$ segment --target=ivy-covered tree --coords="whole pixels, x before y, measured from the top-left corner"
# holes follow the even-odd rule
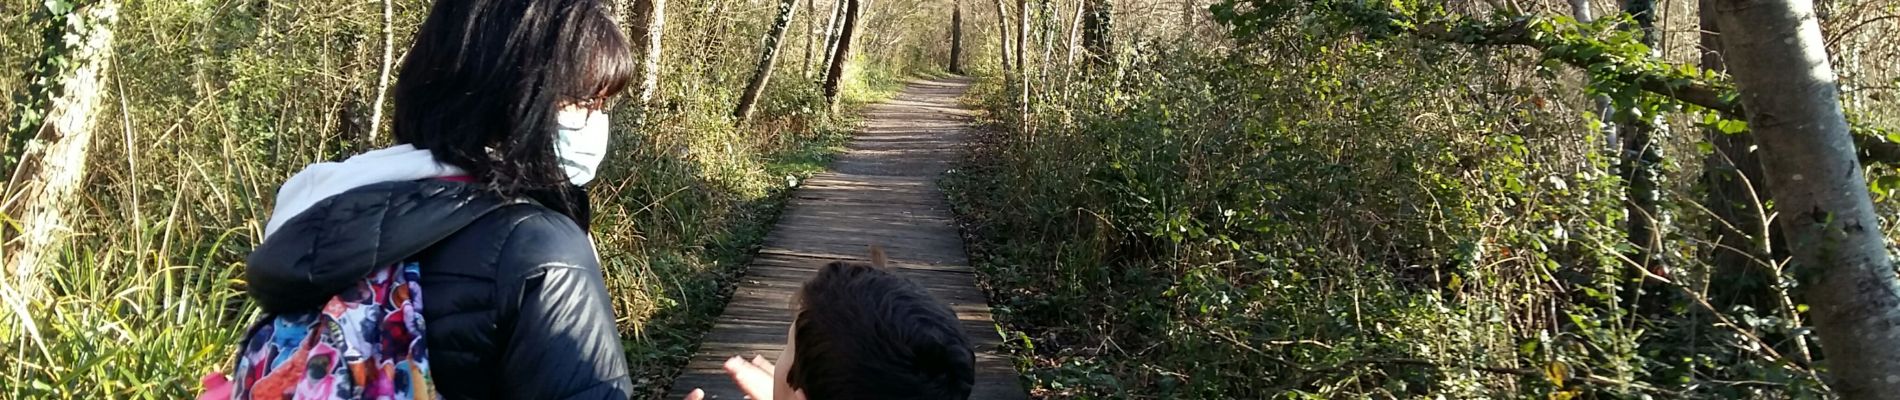
[[[744,124],[750,117],[759,97],[769,82],[781,48],[785,34],[790,28],[798,6],[798,0],[784,0],[779,3],[778,12],[771,29],[771,33],[765,39],[753,76],[744,90],[732,116],[737,124]]]
[[[1090,60],[1093,64],[1102,65],[1112,62],[1113,14],[1113,6],[1108,0],[1083,0],[1082,23],[1082,45],[1086,50]]]
[[[113,67],[114,35],[120,6],[117,0],[103,0],[76,4],[62,1],[46,2],[40,12],[55,24],[47,28],[60,34],[49,38],[38,72],[41,84],[28,89],[36,92],[23,97],[40,99],[44,102],[22,102],[12,118],[13,135],[26,138],[1,197],[8,198],[0,212],[13,221],[0,225],[0,259],[0,282],[8,283],[23,298],[38,297],[41,268],[52,261],[70,234],[70,215],[81,184],[86,181],[91,145],[102,101],[109,92],[105,84]]]
[[[852,44],[857,32],[863,12],[861,8],[861,0],[842,0],[844,4],[843,20],[835,47],[822,88],[828,104],[832,105],[834,109],[839,99],[841,81],[843,77],[845,64],[850,60]]]
[[[1621,141],[1621,168],[1626,185],[1626,227],[1629,241],[1635,251],[1631,256],[1641,267],[1665,276],[1662,255],[1664,251],[1663,226],[1669,218],[1662,207],[1663,177],[1662,169],[1663,159],[1662,149],[1657,136],[1668,133],[1658,112],[1634,104],[1643,100],[1640,95],[1623,105],[1613,114],[1618,126],[1617,135]],[[1641,44],[1651,51],[1643,56],[1654,57],[1658,54],[1655,21],[1655,2],[1651,0],[1627,0],[1624,11],[1634,23]]]

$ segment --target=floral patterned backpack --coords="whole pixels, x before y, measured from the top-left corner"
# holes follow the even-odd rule
[[[382,399],[406,400],[436,398],[426,350],[418,263],[404,262],[377,269],[361,282],[330,299],[319,311],[268,315],[256,323],[243,338],[232,380],[209,386],[208,396],[221,397],[226,390],[233,399]]]

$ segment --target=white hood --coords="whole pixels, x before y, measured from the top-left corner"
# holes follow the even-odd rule
[[[463,175],[464,171],[458,167],[438,162],[429,151],[418,149],[411,145],[404,144],[356,155],[342,162],[331,162],[312,164],[286,181],[278,191],[275,205],[265,229],[266,239],[286,222],[326,198],[360,187],[383,182],[404,181]]]

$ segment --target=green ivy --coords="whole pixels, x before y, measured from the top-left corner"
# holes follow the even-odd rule
[[[70,26],[79,28],[73,16],[77,4],[69,0],[44,0],[38,9],[33,10],[31,21],[41,26],[41,31],[43,47],[39,49],[41,54],[32,66],[27,87],[14,95],[14,109],[9,122],[6,126],[7,137],[4,149],[4,155],[0,155],[0,171],[11,171],[23,155],[30,140],[36,136],[43,123],[53,99],[62,89],[64,76],[71,67],[70,55],[76,50],[78,44],[66,37]]]

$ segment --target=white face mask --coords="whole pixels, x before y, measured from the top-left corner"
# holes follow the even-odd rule
[[[607,153],[609,138],[609,120],[606,112],[591,110],[579,107],[566,107],[557,114],[558,129],[555,148],[560,164],[572,184],[578,186],[586,184],[595,177],[597,169]]]

